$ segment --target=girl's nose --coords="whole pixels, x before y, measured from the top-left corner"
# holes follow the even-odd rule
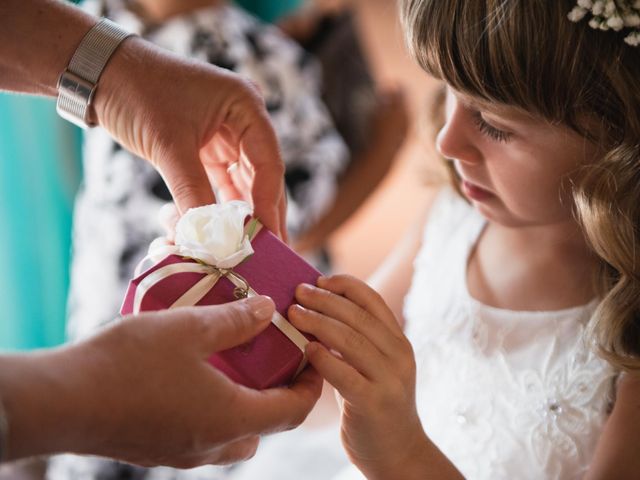
[[[436,138],[436,147],[438,152],[444,157],[448,159],[455,160],[465,163],[479,163],[482,159],[481,152],[477,149],[473,142],[475,130],[475,126],[470,112],[451,95],[447,95],[446,114],[446,120],[445,124],[439,132]]]

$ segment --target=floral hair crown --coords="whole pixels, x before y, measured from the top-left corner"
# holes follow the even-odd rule
[[[626,28],[633,29],[624,39],[626,43],[632,46],[640,46],[640,0],[578,0],[576,5],[567,16],[573,22],[578,22],[590,13],[592,17],[589,21],[589,25],[593,28],[605,31],[610,30],[619,31]]]

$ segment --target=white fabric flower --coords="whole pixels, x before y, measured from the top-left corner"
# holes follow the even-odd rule
[[[586,14],[588,10],[580,6],[575,6],[568,15],[569,20],[573,22],[577,22],[581,20]]]
[[[593,15],[594,15],[598,16],[603,14],[604,13],[605,5],[603,1],[601,0],[597,0],[594,3],[592,10]]]
[[[624,40],[628,45],[636,47],[640,45],[640,32],[635,32],[633,33],[628,35]]]
[[[604,11],[604,15],[607,19],[608,18],[616,14],[617,13],[617,9],[616,5],[613,0],[608,0],[606,4],[605,5]]]
[[[252,214],[252,208],[246,202],[234,200],[224,203],[209,205],[188,210],[177,223],[175,242],[179,249],[180,255],[196,259],[213,266],[225,269],[235,267],[254,252],[248,237],[244,232],[244,221],[247,216]]]

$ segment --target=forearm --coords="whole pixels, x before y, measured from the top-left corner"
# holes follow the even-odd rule
[[[356,158],[340,182],[338,192],[330,209],[312,226],[300,237],[294,246],[297,250],[303,252],[321,247],[332,233],[337,229],[359,208],[380,183],[388,172],[391,162],[378,159],[382,156],[392,155],[380,150],[370,150]]]
[[[1,0],[0,6],[0,90],[9,90],[40,95],[55,96],[58,78],[67,65],[79,43],[92,26],[96,23],[96,19],[67,3],[59,0]]]
[[[86,408],[88,391],[76,382],[74,372],[79,366],[67,349],[60,349],[35,354],[4,356],[0,357],[0,394],[5,408],[9,426],[7,447],[8,461],[27,457],[69,451],[81,453],[85,449],[91,450],[91,438],[100,436],[94,428],[98,425],[98,419],[93,419],[93,435],[89,435],[90,415]]]

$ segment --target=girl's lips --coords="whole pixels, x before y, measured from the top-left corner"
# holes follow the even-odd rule
[[[469,199],[477,201],[483,201],[493,197],[492,193],[470,182],[463,180],[462,183],[462,189],[464,193]]]

